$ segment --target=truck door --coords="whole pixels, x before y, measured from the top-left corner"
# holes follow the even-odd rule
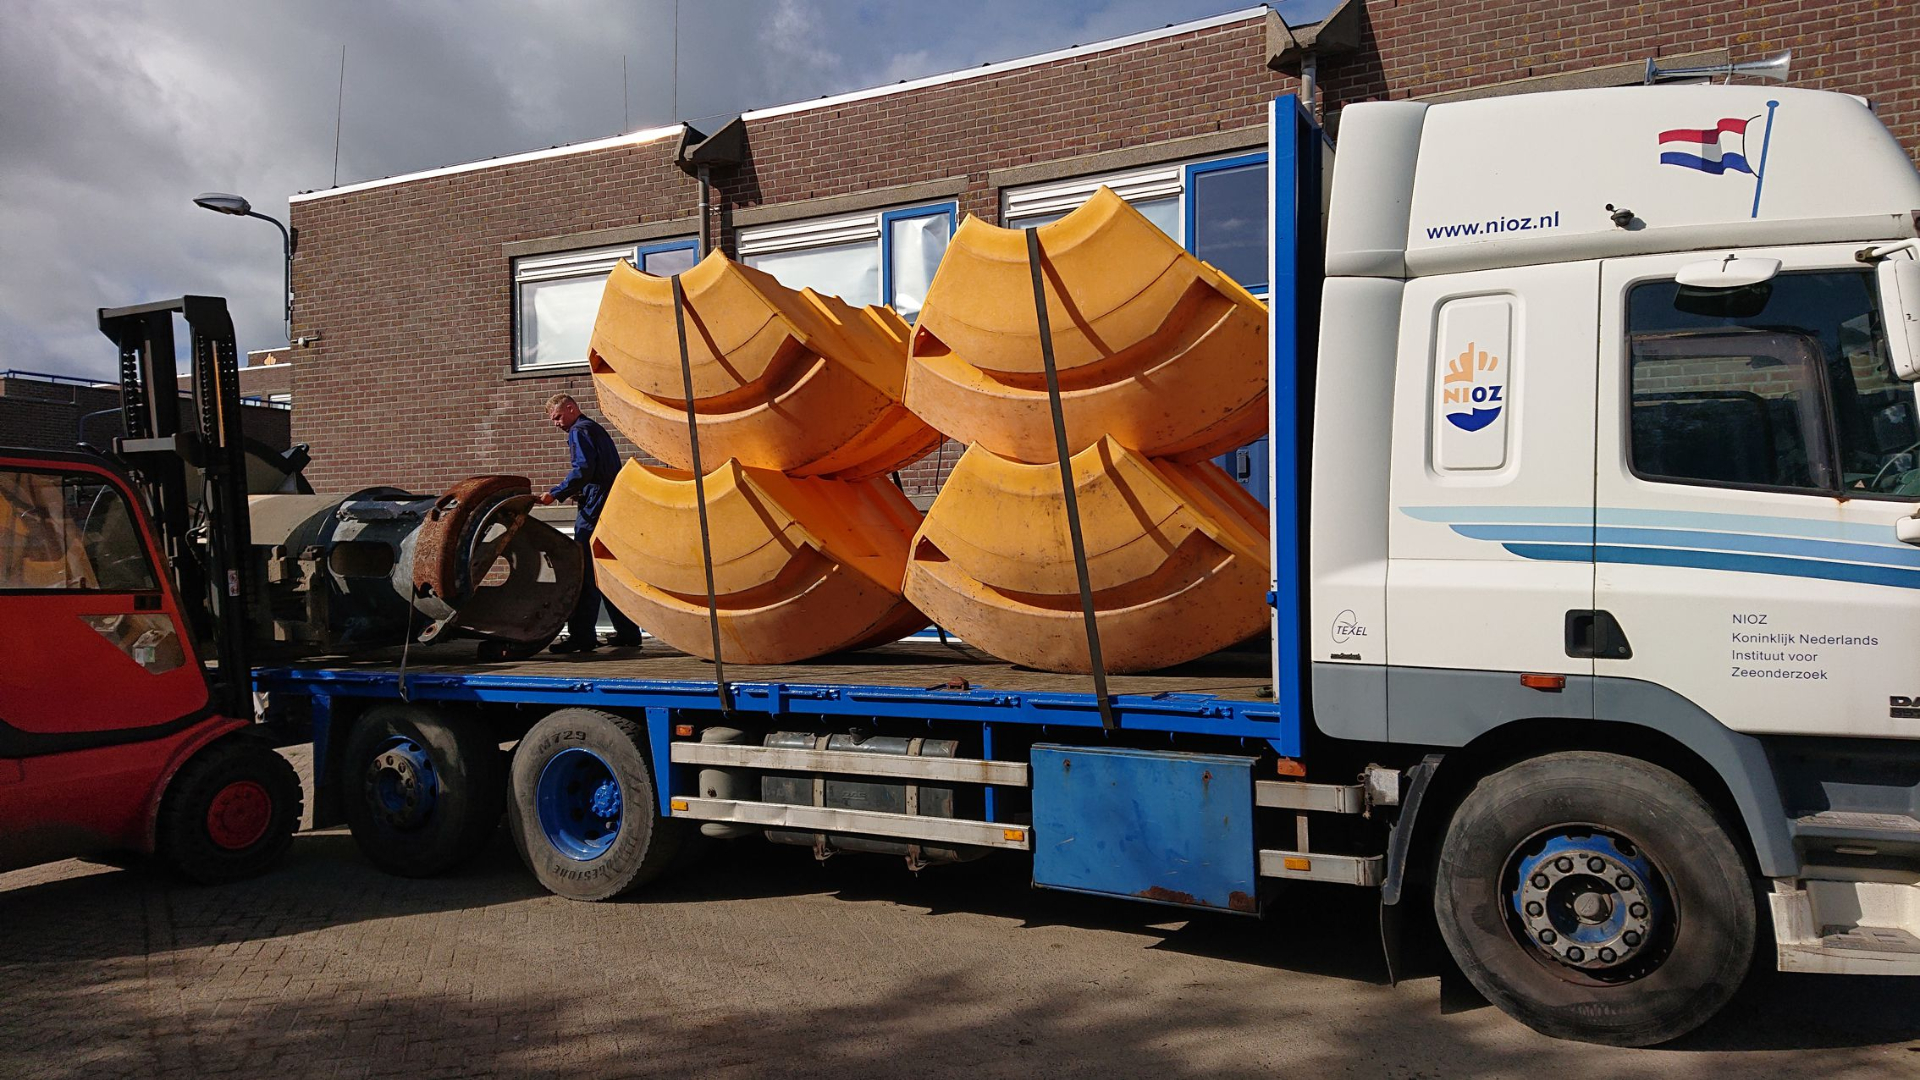
[[[77,463],[0,459],[0,758],[24,758],[156,737],[168,725],[201,713],[209,702],[205,677],[180,629],[173,601],[156,571],[150,541],[120,482],[107,471]]]
[[[1601,711],[1616,680],[1642,680],[1676,691],[1736,731],[1910,737],[1920,730],[1910,701],[1920,695],[1912,664],[1920,638],[1920,549],[1897,541],[1894,524],[1920,504],[1915,388],[1890,374],[1872,271],[1846,246],[1739,252],[1739,259],[1779,259],[1778,275],[1747,288],[1707,291],[1680,286],[1675,276],[1702,254],[1610,260],[1603,269],[1601,330],[1609,345],[1601,373],[1595,604],[1616,616],[1632,655],[1599,659]]]
[[[1497,270],[1412,280],[1406,287],[1394,398],[1387,608],[1388,730],[1391,739],[1457,745],[1496,724],[1531,717],[1591,717],[1592,558],[1596,312],[1600,264],[1593,262]]]

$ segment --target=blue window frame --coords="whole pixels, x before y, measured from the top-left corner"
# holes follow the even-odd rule
[[[882,285],[882,301],[904,317],[911,319],[918,313],[956,226],[957,203],[949,202],[883,212],[880,217]]]
[[[664,277],[690,269],[699,259],[698,240],[689,238],[661,242],[639,246],[634,253],[633,265],[643,272]]]
[[[1267,272],[1267,155],[1263,151],[1231,157],[1190,163],[1184,167],[1183,184],[1184,194],[1183,243],[1187,250],[1227,274],[1257,296],[1265,297],[1268,291]]]

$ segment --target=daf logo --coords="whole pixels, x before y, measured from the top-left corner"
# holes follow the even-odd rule
[[[1900,696],[1896,695],[1889,698],[1889,717],[1899,719],[1920,719],[1920,697]]]
[[[1332,639],[1337,643],[1342,643],[1367,635],[1366,628],[1357,622],[1357,615],[1350,609],[1340,611],[1332,623]]]

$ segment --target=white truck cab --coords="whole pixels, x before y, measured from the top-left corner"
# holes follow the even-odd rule
[[[1527,746],[1638,748],[1697,788],[1774,890],[1771,906],[1782,969],[1920,974],[1920,520],[1920,409],[1916,409],[1913,330],[1920,322],[1914,253],[1920,181],[1909,158],[1861,99],[1833,93],[1748,86],[1675,86],[1564,92],[1444,104],[1364,103],[1345,109],[1332,187],[1313,430],[1308,641],[1316,725],[1330,736],[1525,756]],[[1526,876],[1559,850],[1618,869],[1637,857],[1627,836],[1577,833],[1521,839],[1502,873]],[[1570,937],[1530,918],[1524,880],[1512,885],[1516,932],[1565,977],[1605,978]],[[1463,965],[1497,1002],[1500,979]]]

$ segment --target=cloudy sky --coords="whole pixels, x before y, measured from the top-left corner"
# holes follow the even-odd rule
[[[191,204],[203,190],[242,193],[261,212],[285,221],[289,194],[346,183],[593,138],[682,120],[717,121],[743,111],[1060,48],[1251,6],[1251,0],[681,0],[675,87],[675,0],[310,0],[305,3],[220,0],[8,0],[0,31],[0,329],[0,368],[110,377],[115,358],[95,324],[94,309],[196,292],[228,296],[243,351],[283,344],[280,235],[268,223],[213,214]],[[1332,0],[1288,0],[1277,8],[1296,22]],[[336,167],[336,100],[342,100]]]

